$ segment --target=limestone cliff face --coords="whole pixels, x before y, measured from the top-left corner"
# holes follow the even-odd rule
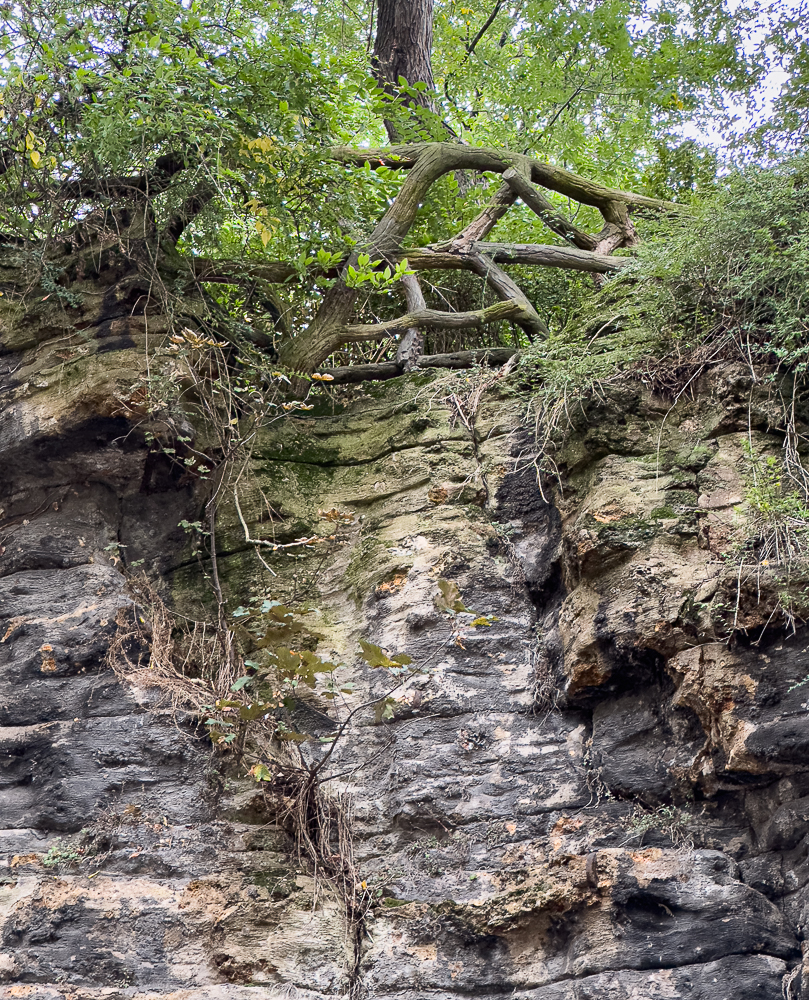
[[[353,945],[339,895],[296,857],[259,788],[218,750],[190,714],[171,710],[151,688],[118,681],[106,664],[106,651],[133,605],[125,576],[139,560],[181,611],[205,594],[207,563],[192,557],[180,521],[200,518],[198,485],[179,474],[144,435],[130,390],[144,364],[146,332],[125,321],[114,345],[96,310],[80,345],[62,342],[59,324],[38,322],[36,338],[5,330],[0,421],[0,738],[3,742],[0,799],[0,997],[319,998],[339,996],[351,980],[356,996],[396,998],[767,1000],[808,996],[800,959],[809,899],[809,716],[805,633],[781,628],[776,604],[785,585],[770,566],[753,575],[727,556],[745,510],[745,441],[762,453],[780,448],[776,406],[740,372],[718,369],[703,376],[693,399],[661,400],[638,382],[622,382],[577,410],[556,458],[559,474],[538,487],[525,404],[493,385],[480,401],[424,374],[391,382],[321,412],[277,423],[258,440],[239,503],[252,537],[291,539],[323,527],[319,511],[334,509],[354,515],[329,546],[300,558],[273,555],[274,579],[256,561],[232,502],[219,507],[218,569],[231,606],[270,593],[315,604],[322,649],[336,652],[357,687],[340,710],[314,695],[307,708],[338,716],[384,692],[387,680],[357,659],[358,637],[407,653],[425,669],[397,690],[392,720],[362,710],[337,746],[329,795],[340,797],[349,817],[358,874],[374,897]],[[439,578],[456,583],[465,605],[492,622],[472,628],[469,615],[451,619],[436,606]],[[314,740],[301,746],[309,759],[325,750]]]

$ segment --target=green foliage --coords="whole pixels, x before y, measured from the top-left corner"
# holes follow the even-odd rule
[[[674,844],[690,844],[690,836],[688,830],[689,813],[673,805],[662,805],[653,810],[637,805],[630,816],[625,818],[624,825],[628,832],[633,836],[637,836],[641,845],[645,834],[652,832],[661,833],[668,837]]]
[[[751,473],[745,493],[745,499],[757,514],[769,519],[787,519],[805,523],[809,528],[809,507],[804,496],[787,474],[782,462],[774,456],[758,457],[748,447],[748,455],[751,467]]]
[[[768,31],[759,44],[768,67],[777,70],[783,81],[781,89],[773,104],[770,114],[759,121],[751,136],[756,148],[765,150],[772,156],[780,157],[786,149],[797,151],[805,150],[809,131],[809,36],[806,30],[806,8],[804,4],[787,3],[783,4],[772,3],[765,6]]]
[[[732,17],[723,3],[631,3],[626,0],[611,0],[596,4],[575,2],[561,5],[545,0],[527,0],[516,14],[505,4],[471,51],[471,44],[486,21],[490,10],[451,3],[436,3],[436,87],[446,95],[446,110],[453,128],[468,142],[528,149],[560,161],[569,168],[619,186],[635,188],[654,150],[652,138],[671,134],[681,123],[713,112],[715,121],[728,94],[745,94],[753,84],[761,62],[759,53],[748,57],[740,41],[755,12],[741,7]]]
[[[42,859],[42,863],[45,867],[52,868],[59,868],[65,866],[70,866],[79,863],[84,852],[84,850],[68,844],[60,840],[56,844],[52,845]]]
[[[253,650],[252,657],[243,660],[248,672],[236,679],[230,686],[230,692],[240,698],[221,698],[208,708],[217,710],[217,714],[206,721],[212,740],[225,746],[235,743],[240,735],[234,729],[238,722],[245,723],[261,721],[268,726],[271,734],[281,741],[301,741],[308,738],[285,724],[282,709],[293,710],[296,704],[296,692],[301,685],[314,690],[323,675],[331,677],[341,664],[323,659],[311,648],[289,649],[290,642],[316,647],[321,636],[310,628],[306,620],[313,610],[306,606],[291,608],[272,598],[256,598],[250,607],[239,606],[232,613],[244,646]],[[333,700],[341,689],[331,678],[327,683],[326,698]]]
[[[477,627],[490,627],[500,619],[496,616],[488,613],[480,614],[468,608],[463,600],[460,589],[455,582],[440,578],[437,582],[438,590],[433,599],[436,608],[448,618],[452,628],[452,638],[455,644],[461,648],[465,648],[464,641]]]
[[[735,582],[735,598],[729,602],[713,601],[709,609],[716,626],[728,631],[761,624],[755,606],[764,604],[769,612],[765,628],[772,623],[795,630],[797,623],[806,620],[809,597],[809,482],[797,455],[787,444],[782,456],[762,455],[754,451],[751,440],[745,447],[746,458],[741,470],[745,484],[744,501],[736,510],[737,517],[731,545],[724,554]]]
[[[367,284],[376,290],[389,288],[403,277],[416,273],[408,268],[408,263],[406,259],[396,264],[394,268],[386,266],[383,270],[379,270],[382,260],[378,259],[372,262],[367,254],[359,254],[356,268],[349,264],[345,281],[347,287],[355,288]]]
[[[186,6],[163,0],[139,0],[127,6],[106,2],[90,4],[32,2],[3,10],[0,43],[16,57],[3,63],[3,115],[9,132],[4,147],[12,167],[2,178],[4,206],[15,206],[2,222],[26,228],[44,224],[30,210],[49,185],[67,178],[136,174],[159,158],[183,150],[193,168],[164,198],[169,213],[198,181],[215,177],[223,194],[234,180],[243,142],[267,135],[301,155],[304,136],[309,150],[329,131],[337,78],[331,72],[344,68],[339,59],[327,59],[325,67],[299,39],[307,17],[294,15],[283,3],[222,3],[217,0],[198,0]],[[347,102],[346,111],[350,118],[354,107]]]
[[[749,444],[746,449],[747,455],[745,498],[747,505],[747,517],[740,541],[741,559],[752,556],[759,566],[783,567],[789,576],[798,564],[804,564],[809,550],[809,504],[804,479],[792,475],[782,459],[772,456],[759,456]],[[787,605],[793,601],[787,596]]]
[[[801,155],[769,169],[752,167],[729,175],[715,194],[695,203],[690,214],[661,222],[638,249],[637,260],[617,281],[630,283],[637,297],[649,311],[651,324],[661,328],[681,349],[706,344],[718,351],[725,345],[734,345],[749,362],[786,366],[803,376],[809,363],[809,342],[805,301],[809,275],[809,158]]]
[[[232,613],[243,646],[252,650],[251,656],[243,661],[247,672],[231,683],[230,691],[236,698],[220,698],[206,708],[212,713],[205,723],[212,740],[223,748],[239,745],[246,723],[260,722],[272,736],[283,742],[302,742],[309,737],[286,724],[285,713],[295,714],[300,687],[308,688],[329,701],[354,692],[353,681],[336,679],[335,674],[345,664],[324,659],[315,652],[322,635],[314,630],[307,620],[314,610],[306,605],[293,608],[271,598],[254,598],[249,607],[239,606]],[[394,678],[394,685],[398,686],[412,673],[420,672],[407,654],[389,652],[366,640],[359,639],[360,658],[372,668],[382,668]],[[377,723],[394,717],[395,701],[389,694],[372,701]],[[341,517],[338,511],[331,511],[332,519]],[[255,774],[256,780],[270,780]],[[293,641],[298,649],[289,648]]]
[[[331,273],[350,250],[362,249],[372,224],[387,209],[404,180],[404,172],[382,167],[348,171],[323,153],[331,144],[376,145],[386,142],[382,119],[393,121],[405,141],[457,137],[467,144],[521,149],[606,183],[683,197],[710,184],[715,166],[712,155],[678,134],[684,123],[708,116],[720,121],[729,97],[748,98],[767,62],[763,49],[752,51],[741,44],[759,14],[742,6],[731,15],[723,3],[574,2],[563,6],[540,0],[485,11],[436,0],[434,31],[434,109],[423,107],[425,84],[401,80],[392,101],[370,74],[368,46],[374,6],[364,0],[347,12],[330,2],[193,0],[181,5],[165,0],[134,0],[129,4],[28,0],[2,9],[0,44],[9,55],[0,67],[0,108],[5,134],[0,144],[0,229],[10,236],[63,241],[77,224],[103,238],[164,231],[193,196],[203,206],[179,238],[178,253],[250,262],[281,259],[301,277],[312,265]],[[476,215],[499,181],[491,176],[472,185],[448,175],[421,209],[411,236],[415,244],[444,239]],[[549,278],[535,273],[525,289],[553,330],[560,328],[587,287],[580,277]],[[383,319],[399,311],[394,285],[407,269],[365,256],[348,275],[348,286],[381,293],[373,314]],[[321,273],[303,288],[291,277],[274,299],[288,329],[306,329],[334,276]],[[476,309],[483,294],[479,279],[451,274],[426,291],[429,303]],[[231,342],[265,296],[236,286],[210,292],[233,326]],[[533,214],[519,206],[499,226],[498,239],[544,243],[548,233]],[[794,26],[782,25],[772,43],[800,76],[802,49]],[[601,228],[595,209],[583,205],[576,224]],[[54,294],[71,307],[70,292],[54,277]],[[456,349],[435,332],[433,350]],[[273,342],[287,334],[264,328],[257,333]],[[148,206],[135,192],[149,190]]]
[[[718,165],[718,157],[716,151],[701,146],[691,139],[680,142],[676,134],[653,140],[654,160],[644,171],[643,184],[645,192],[651,196],[667,200],[689,202],[694,194],[711,193],[715,187]]]
[[[373,668],[381,667],[393,671],[397,671],[406,666],[412,664],[412,658],[403,653],[387,654],[378,646],[360,638],[359,643],[361,650],[361,657]]]
[[[450,613],[459,613],[464,612],[471,613],[462,600],[461,593],[458,587],[454,582],[443,579],[438,580],[438,593],[434,599],[437,607],[441,610]]]
[[[516,372],[520,384],[531,390],[532,398],[529,408],[537,423],[537,430],[544,437],[543,452],[552,447],[551,440],[559,428],[569,425],[578,400],[600,389],[643,358],[668,349],[655,322],[648,317],[655,306],[638,294],[633,283],[611,279],[599,293],[580,303],[561,330],[553,332],[546,342],[528,347],[521,355]]]

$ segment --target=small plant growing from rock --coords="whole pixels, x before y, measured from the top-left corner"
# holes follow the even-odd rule
[[[798,621],[804,619],[808,603],[806,585],[809,574],[809,483],[796,452],[785,447],[783,460],[775,456],[761,456],[748,441],[745,448],[747,459],[745,474],[745,506],[738,508],[740,523],[734,549],[728,557],[736,566],[736,591],[731,628],[744,627],[742,608],[743,591],[748,582],[755,588],[755,603],[766,603],[771,612],[767,623],[785,624],[794,630]]]
[[[644,836],[651,831],[656,831],[665,835],[675,844],[687,845],[691,843],[687,827],[688,816],[680,809],[672,805],[663,805],[651,811],[637,805],[631,815],[625,818],[624,825],[632,837],[639,837],[639,844],[643,843]]]
[[[789,563],[798,558],[805,557],[809,548],[809,506],[806,498],[781,461],[775,456],[760,457],[748,444],[747,449],[749,472],[745,498],[750,508],[751,526],[756,536],[753,540],[755,544],[759,561],[764,562]]]
[[[52,868],[58,868],[71,866],[80,862],[84,850],[67,844],[60,840],[56,844],[52,845],[42,859],[42,863],[45,867]]]

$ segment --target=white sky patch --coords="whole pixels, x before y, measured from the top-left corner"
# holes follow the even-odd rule
[[[790,71],[782,65],[782,59],[773,46],[765,44],[767,37],[779,21],[804,19],[809,33],[809,4],[804,0],[772,0],[757,5],[757,19],[751,23],[749,32],[742,44],[742,52],[751,57],[757,53],[765,55],[770,67],[760,83],[749,97],[741,98],[729,94],[726,99],[727,122],[707,121],[686,123],[679,131],[684,138],[689,138],[719,150],[727,147],[729,140],[738,140],[772,118],[776,101],[790,78]],[[743,0],[727,0],[726,8],[733,16],[744,8]]]
[[[749,27],[740,47],[747,57],[765,57],[770,67],[759,84],[752,93],[743,97],[730,94],[725,95],[724,115],[720,118],[705,115],[681,126],[675,131],[685,139],[691,139],[720,151],[725,150],[731,142],[738,143],[754,129],[772,118],[776,101],[790,78],[789,68],[783,65],[783,56],[779,56],[774,47],[766,44],[766,40],[777,24],[792,20],[805,23],[809,35],[809,0],[725,0],[725,10],[731,15],[744,17]],[[693,38],[696,30],[685,16],[685,11],[680,9],[678,31]],[[652,18],[640,16],[631,23],[641,29],[651,28]],[[645,5],[650,14],[658,6],[659,0],[651,0]]]

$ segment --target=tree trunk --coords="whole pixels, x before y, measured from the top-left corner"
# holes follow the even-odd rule
[[[433,0],[379,0],[377,29],[372,58],[374,76],[393,102],[401,96],[400,77],[411,86],[423,82],[428,89],[408,95],[408,101],[430,110],[435,111],[432,95],[434,88],[431,61],[433,30]],[[391,142],[401,141],[402,137],[393,120],[386,120],[385,125]]]

